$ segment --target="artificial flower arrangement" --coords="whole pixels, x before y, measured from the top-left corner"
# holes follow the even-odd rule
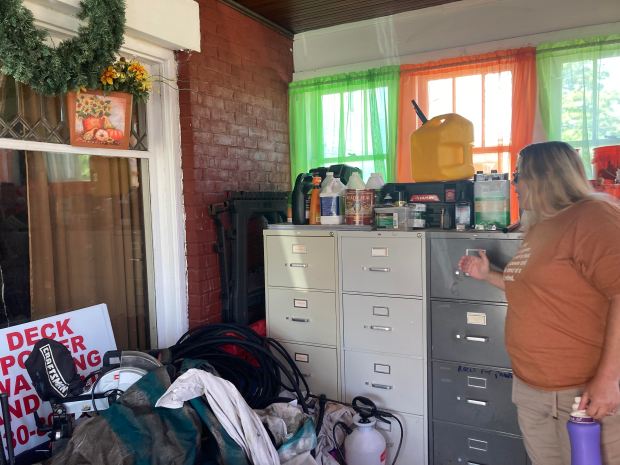
[[[127,60],[122,57],[111,65],[106,67],[100,74],[100,90],[88,90],[84,89],[74,94],[69,94],[69,108],[75,115],[70,115],[71,137],[71,144],[80,146],[128,149],[131,119],[132,97],[141,102],[147,101],[152,87],[151,76],[143,65],[135,60]]]
[[[100,76],[100,80],[103,90],[107,92],[112,91],[117,91],[130,93],[139,101],[147,101],[152,87],[152,81],[150,75],[144,66],[139,62],[135,60],[127,61],[123,56],[117,61],[105,69]]]

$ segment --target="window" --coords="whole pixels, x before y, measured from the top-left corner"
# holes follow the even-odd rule
[[[311,168],[343,163],[360,168],[367,179],[372,172],[380,172],[386,181],[394,181],[394,167],[396,144],[398,75],[398,67],[388,67],[359,72],[295,82],[290,85],[291,167],[293,181],[299,172],[306,172]]]
[[[107,304],[118,348],[150,348],[147,268],[142,175],[148,161],[130,158],[0,149],[0,286],[4,291],[0,294],[0,325],[9,326],[101,303]],[[88,171],[77,173],[77,177],[53,176],[49,174],[71,172],[75,160]]]
[[[473,123],[474,131],[473,158],[476,171],[490,172],[495,169],[499,172],[510,172],[511,117],[512,113],[512,71],[498,71],[496,72],[481,72],[465,75],[455,75],[436,79],[430,79],[426,82],[428,97],[428,118],[448,113],[456,113],[468,119]]]
[[[587,174],[591,175],[591,162],[592,148],[620,143],[620,35],[614,35],[574,41],[543,44],[537,48],[537,64],[538,68],[541,118],[549,140],[564,140],[579,149]]]
[[[535,52],[533,48],[498,51],[482,55],[461,57],[401,67],[397,177],[399,182],[412,182],[411,169],[410,136],[421,124],[411,105],[411,100],[415,99],[428,118],[448,113],[456,113],[472,121],[474,129],[473,156],[476,170],[486,172],[493,170],[510,174],[518,152],[523,146],[531,142],[534,117],[535,99]],[[513,210],[518,211],[515,203]]]
[[[64,98],[40,96],[8,76],[0,75],[0,290],[0,324],[9,326],[101,303],[107,305],[118,348],[149,349],[157,339],[153,316],[151,218],[149,202],[149,160],[145,104],[133,106],[131,151],[117,151],[112,155],[97,154],[96,149],[78,149],[67,146],[68,136]]]

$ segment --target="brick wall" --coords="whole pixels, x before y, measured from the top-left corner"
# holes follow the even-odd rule
[[[190,326],[220,321],[221,312],[219,263],[214,248],[216,237],[214,223],[208,214],[208,204],[224,201],[225,191],[234,190],[257,191],[288,190],[290,185],[287,88],[293,73],[292,40],[215,0],[199,0],[201,27],[201,53],[180,51],[177,55],[179,75],[183,184],[186,224],[189,307]]]

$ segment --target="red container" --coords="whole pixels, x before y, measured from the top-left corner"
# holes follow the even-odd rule
[[[593,150],[594,155],[592,159],[593,173],[595,180],[603,179],[612,181],[615,180],[617,171],[620,167],[620,145],[614,145],[610,146],[606,146],[595,148]]]

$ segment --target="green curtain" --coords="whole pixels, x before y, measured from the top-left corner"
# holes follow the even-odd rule
[[[620,143],[620,34],[576,40],[541,44],[537,49],[537,69],[539,93],[539,108],[542,121],[548,140],[562,140],[570,143],[580,151],[587,173],[591,175],[591,149],[595,147]]]
[[[289,87],[290,142],[291,150],[291,178],[293,183],[298,173],[307,171],[311,168],[340,163],[346,163],[363,168],[364,179],[369,177],[371,171],[381,173],[386,182],[394,181],[397,133],[399,66],[390,66],[360,72],[348,73],[293,82]]]

